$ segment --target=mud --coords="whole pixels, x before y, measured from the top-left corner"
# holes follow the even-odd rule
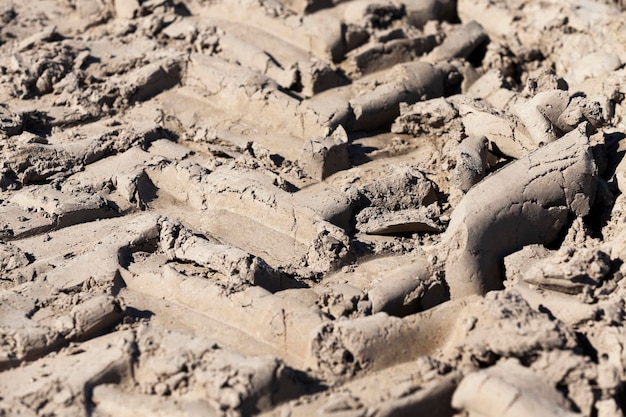
[[[29,2],[1,1],[0,9],[0,415],[49,416],[307,416],[624,416],[626,377],[626,233],[624,189],[626,182],[626,6],[623,1],[341,0],[56,0]]]

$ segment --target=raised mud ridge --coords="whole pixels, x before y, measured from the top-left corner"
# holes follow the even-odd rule
[[[75,0],[19,1],[0,0],[0,416],[315,416],[338,417],[427,416],[443,417],[562,416],[623,417],[626,410],[626,100],[626,4],[621,0]]]

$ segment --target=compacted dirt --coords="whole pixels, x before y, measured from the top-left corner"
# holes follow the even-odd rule
[[[609,0],[391,0],[1,0],[0,9],[0,416],[9,416],[397,416],[622,416],[626,407],[626,159],[626,4]]]

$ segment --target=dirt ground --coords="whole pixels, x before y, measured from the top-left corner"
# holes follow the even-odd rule
[[[621,0],[47,0],[24,1],[0,0],[0,416],[325,416],[329,417],[436,416],[501,417],[573,416],[618,417],[626,411],[626,159],[626,4]]]

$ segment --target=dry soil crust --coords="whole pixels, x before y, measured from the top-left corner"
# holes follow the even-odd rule
[[[626,179],[626,14],[623,1],[561,0],[393,0],[1,0],[0,13],[0,416],[240,416],[261,414],[268,416],[622,416],[626,407],[626,202],[622,193]]]

